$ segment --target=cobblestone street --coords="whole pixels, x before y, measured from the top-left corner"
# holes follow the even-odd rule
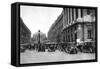
[[[95,54],[91,53],[93,54],[89,53],[80,53],[80,52],[77,54],[69,54],[62,52],[56,50],[55,52],[39,52],[26,50],[26,51],[20,54],[20,62],[21,64],[28,63],[34,63],[45,62],[49,62],[62,61],[69,61],[80,60],[84,60],[95,59]]]

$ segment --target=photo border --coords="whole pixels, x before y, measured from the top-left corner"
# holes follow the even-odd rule
[[[82,63],[86,62],[84,63],[89,62],[97,62],[98,60],[97,61],[98,57],[97,59],[98,55],[97,57],[98,52],[97,48],[98,50],[97,46],[98,46],[97,42],[98,44],[97,39],[97,35],[98,37],[97,33],[98,35],[97,30],[98,30],[97,27],[97,20],[98,22],[97,17],[98,13],[97,15],[98,8],[97,7],[87,6],[81,6],[67,5],[63,5],[53,4],[49,4],[37,3],[33,3],[19,2],[17,2],[13,4],[16,4],[17,9],[16,12],[17,10],[16,16],[17,20],[16,18],[16,23],[19,23],[15,25],[19,28],[16,28],[16,32],[18,32],[15,34],[18,34],[16,38],[19,38],[17,39],[18,43],[17,41],[18,44],[16,45],[17,47],[16,53],[17,55],[16,54],[17,59],[16,57],[17,63],[16,64],[18,65],[15,65],[19,67],[20,66],[35,66],[39,65],[37,66],[42,65],[49,65],[62,64],[76,63]],[[81,60],[69,61],[65,61],[51,62],[46,62],[36,63],[32,63],[20,64],[20,40],[19,42],[20,36],[20,6],[37,6],[48,7],[52,7],[63,8],[67,7],[65,8],[69,7],[67,8],[88,8],[86,9],[90,8],[95,9],[96,13],[95,11],[96,17],[95,30],[95,35],[96,39],[95,37],[96,41],[95,39],[96,43],[95,46],[96,44],[95,51],[95,59],[93,60]]]

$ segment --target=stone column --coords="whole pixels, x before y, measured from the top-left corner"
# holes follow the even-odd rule
[[[81,18],[81,9],[78,9],[78,18]]]
[[[74,20],[76,20],[76,9],[74,7]]]
[[[72,8],[70,8],[70,23],[72,23]]]
[[[69,23],[69,7],[68,9],[68,25]]]
[[[69,19],[69,8],[67,8],[67,25],[68,27]]]
[[[66,8],[66,25],[68,25],[68,8]]]

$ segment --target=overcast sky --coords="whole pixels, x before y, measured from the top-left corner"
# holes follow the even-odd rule
[[[62,12],[62,8],[54,7],[47,7],[33,6],[21,6],[20,12],[21,16],[21,17],[23,20],[23,21],[30,30],[32,34],[31,36],[33,36],[34,33],[38,32],[38,30],[39,30],[47,35],[47,33],[52,24],[54,23],[57,18],[61,13]]]

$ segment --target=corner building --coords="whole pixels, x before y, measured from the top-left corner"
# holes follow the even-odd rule
[[[62,33],[63,38],[63,42],[76,42],[78,44],[79,43],[92,41],[95,42],[95,22],[96,24],[95,20],[96,21],[95,17],[96,19],[95,14],[95,9],[91,9],[79,8],[64,8],[63,11],[63,35]]]

